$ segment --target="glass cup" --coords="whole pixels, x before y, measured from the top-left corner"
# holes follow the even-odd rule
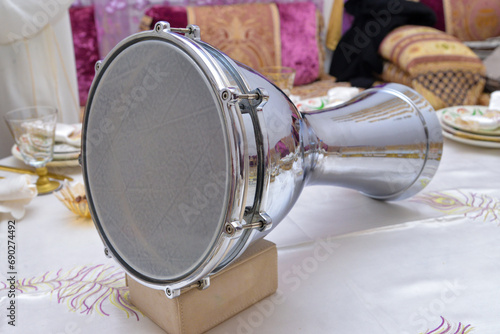
[[[278,66],[267,66],[262,68],[261,69],[261,73],[271,81],[285,93],[289,96],[292,89],[296,73],[295,69],[290,67]]]
[[[55,131],[57,120],[57,109],[53,107],[38,106],[15,109],[8,112],[4,115],[5,120],[21,154],[25,163],[36,168],[36,172],[39,177],[37,181],[38,194],[45,194],[57,190],[60,186],[59,182],[51,180],[47,177],[47,172],[46,164],[52,160],[55,138]]]

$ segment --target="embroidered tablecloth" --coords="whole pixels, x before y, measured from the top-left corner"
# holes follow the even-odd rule
[[[278,292],[213,329],[208,333],[371,333],[417,334],[422,333],[500,333],[500,327],[500,218],[500,150],[472,147],[446,140],[441,165],[434,179],[424,191],[411,199],[390,203],[371,200],[352,190],[323,186],[307,187],[290,213],[267,238],[278,245],[279,273]],[[52,195],[36,197],[27,208],[25,217],[15,223],[16,261],[15,292],[16,296],[15,327],[9,325],[10,281],[8,266],[9,214],[0,214],[0,333],[164,333],[161,329],[144,316],[129,302],[122,269],[104,255],[103,247],[92,221],[77,218]],[[23,165],[11,157],[0,161],[4,165]],[[80,181],[79,168],[58,171],[72,174]],[[0,176],[12,175],[1,171]]]

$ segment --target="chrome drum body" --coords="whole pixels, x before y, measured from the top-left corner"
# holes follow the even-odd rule
[[[188,286],[208,287],[210,275],[223,269],[235,259],[254,241],[263,237],[279,224],[296,202],[304,186],[316,184],[336,185],[351,188],[376,199],[393,200],[410,197],[426,185],[437,170],[442,150],[442,138],[439,123],[432,107],[416,92],[405,86],[392,84],[368,90],[342,105],[315,113],[300,113],[284,93],[254,70],[235,62],[218,50],[199,40],[199,28],[171,29],[167,22],[159,22],[153,31],[136,34],[123,41],[101,62],[96,65],[96,76],[91,89],[83,126],[82,165],[87,194],[93,219],[104,243],[106,254],[113,257],[133,278],[150,287],[164,289],[169,298],[177,296]]]

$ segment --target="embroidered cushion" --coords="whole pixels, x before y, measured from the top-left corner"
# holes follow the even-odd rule
[[[485,80],[485,68],[482,62],[471,50],[455,37],[430,27],[414,26],[404,26],[396,29],[386,36],[379,48],[379,52],[386,62],[381,78],[385,81],[397,82],[411,86],[419,92],[437,109],[454,105],[476,104],[479,97],[484,88]]]
[[[313,82],[320,77],[323,72],[323,54],[319,36],[322,21],[314,4],[309,2],[301,3],[271,4],[242,4],[238,5],[183,7],[161,6],[154,6],[147,10],[141,24],[142,30],[151,29],[157,21],[163,20],[170,22],[172,27],[185,27],[184,22],[200,26],[202,40],[221,50],[232,58],[258,70],[262,67],[279,65],[291,67],[296,69],[295,85],[301,85]]]
[[[500,1],[496,0],[443,0],[446,25],[446,32],[457,37],[463,41],[478,41],[493,37],[500,36]]]

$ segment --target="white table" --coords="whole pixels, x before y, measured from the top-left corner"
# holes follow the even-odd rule
[[[279,255],[279,292],[213,329],[208,333],[361,333],[420,334],[451,324],[450,333],[467,333],[473,327],[476,334],[500,333],[500,150],[474,147],[446,140],[442,162],[434,179],[424,191],[412,199],[389,203],[372,200],[352,190],[333,187],[307,187],[292,211],[267,238],[277,244]],[[102,244],[91,220],[79,219],[52,195],[36,197],[28,207],[24,218],[16,222],[17,276],[22,286],[16,293],[16,328],[7,324],[9,303],[7,278],[7,224],[11,217],[0,213],[0,333],[164,333],[161,329],[128,304],[123,272],[114,261],[104,256]],[[79,167],[55,171],[63,172],[81,180]],[[0,159],[0,164],[23,166],[15,158]],[[0,172],[0,176],[13,176],[9,173]]]

